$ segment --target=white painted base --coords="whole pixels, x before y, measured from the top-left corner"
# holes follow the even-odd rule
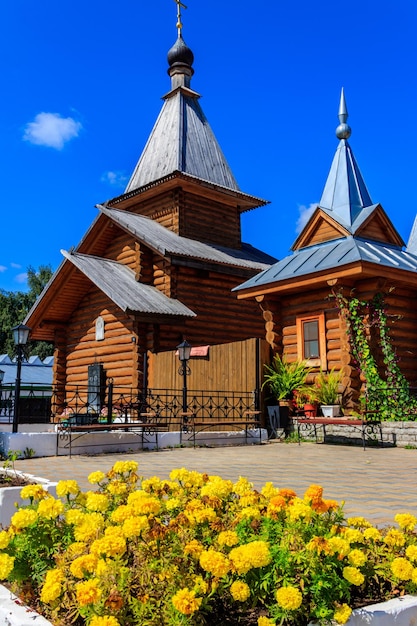
[[[323,417],[331,417],[329,418],[338,417],[340,414],[340,406],[338,405],[322,405],[320,406]]]
[[[16,433],[0,432],[0,453],[6,457],[9,451],[32,449],[35,457],[60,456],[69,454],[68,439],[60,439],[56,432],[44,432]],[[72,455],[94,455],[94,454],[137,451],[142,449],[142,442],[142,437],[128,432],[101,432],[99,433],[86,433],[79,437],[74,433],[72,443]],[[244,431],[221,431],[217,432],[205,431],[196,435],[196,444],[200,446],[207,445],[211,446],[242,445],[246,443]],[[158,448],[164,448],[194,445],[190,433],[182,433],[176,432],[166,432],[158,434]],[[156,450],[156,435],[146,435],[143,449],[150,450]],[[247,443],[258,444],[260,440],[259,429],[248,430]],[[264,443],[268,438],[266,429],[261,429],[261,439]]]
[[[21,500],[20,493],[22,487],[18,486],[19,487],[6,487],[0,489],[0,526],[4,528],[10,525],[10,520],[13,514],[16,512],[17,508],[23,504],[29,504],[29,500]],[[42,485],[51,495],[56,496],[56,483],[43,478],[36,477],[30,474],[25,474],[21,472],[15,472],[12,470],[8,469],[1,471],[12,475],[15,473],[21,477],[27,478],[32,482]]]

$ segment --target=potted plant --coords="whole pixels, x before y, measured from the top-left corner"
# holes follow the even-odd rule
[[[324,372],[321,370],[315,379],[314,384],[317,401],[320,406],[323,416],[328,417],[336,417],[340,415],[340,398],[341,396],[340,387],[342,372],[343,371],[333,368],[328,373]]]
[[[292,406],[295,391],[303,389],[305,387],[307,376],[312,369],[307,366],[305,361],[297,361],[289,362],[285,357],[281,358],[279,354],[275,354],[271,365],[265,365],[264,381],[262,387],[267,386],[272,396],[282,405]]]
[[[318,405],[317,398],[317,394],[316,389],[314,385],[305,385],[294,392],[294,393],[300,412],[304,413],[305,417],[313,417],[317,416]]]

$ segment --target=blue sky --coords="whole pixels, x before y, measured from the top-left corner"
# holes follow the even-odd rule
[[[201,105],[243,192],[270,200],[269,206],[244,214],[242,221],[243,240],[279,258],[285,257],[297,235],[297,223],[304,210],[319,201],[337,144],[335,133],[340,92],[344,86],[352,135],[349,140],[373,201],[381,203],[406,241],[417,212],[417,112],[416,49],[417,3],[413,0],[352,0],[347,4],[331,0],[253,1],[245,0],[185,0],[188,9],[183,11],[183,36],[195,57],[192,87],[202,95]],[[25,290],[26,267],[50,264],[55,270],[63,259],[59,250],[76,246],[97,214],[95,205],[122,193],[162,106],[161,98],[169,89],[166,55],[176,38],[176,6],[174,0],[99,0],[52,1],[14,0],[2,5],[0,130],[2,186],[0,269],[0,290]]]

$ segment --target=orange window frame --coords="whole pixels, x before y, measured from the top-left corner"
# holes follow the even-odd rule
[[[296,318],[297,346],[297,356],[300,361],[305,360],[307,361],[307,365],[311,367],[320,367],[324,370],[327,370],[327,357],[326,342],[325,319],[324,313],[307,316],[301,316]],[[312,322],[315,321],[318,323],[318,334],[319,354],[318,358],[310,358],[306,359],[304,352],[304,324],[307,322]]]

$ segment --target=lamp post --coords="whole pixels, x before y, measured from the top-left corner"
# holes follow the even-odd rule
[[[13,337],[17,353],[17,367],[15,387],[14,410],[12,432],[14,433],[18,433],[19,415],[19,404],[20,394],[21,374],[21,370],[23,358],[23,349],[27,342],[31,328],[23,324],[20,324],[12,328]]]
[[[0,414],[1,414],[3,409],[2,404],[2,385],[4,378],[5,372],[2,370],[0,370]]]
[[[188,363],[191,353],[191,346],[185,339],[182,343],[177,346],[178,354],[179,359],[181,363],[178,373],[183,376],[182,408],[183,416],[183,421],[185,425],[187,421],[187,377],[191,372]]]

